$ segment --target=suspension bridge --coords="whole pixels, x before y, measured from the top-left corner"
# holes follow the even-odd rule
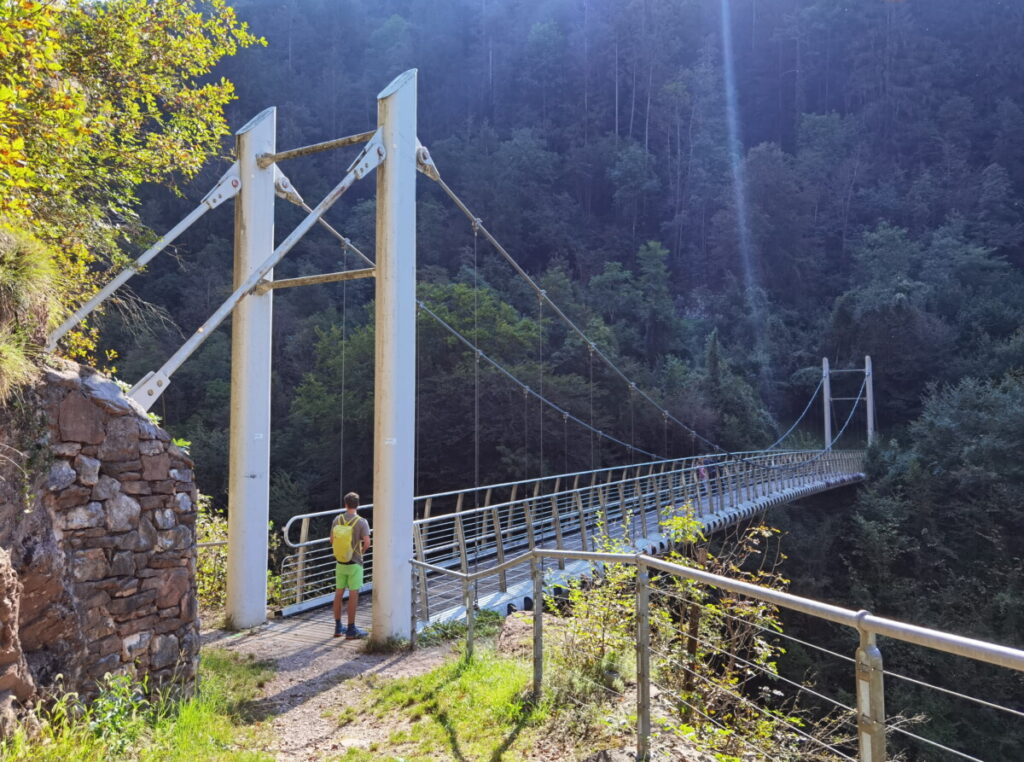
[[[372,516],[374,541],[367,559],[366,590],[372,590],[372,638],[409,638],[425,623],[454,618],[472,619],[476,608],[518,606],[560,578],[592,572],[595,563],[627,557],[648,569],[671,543],[661,527],[664,519],[689,510],[708,533],[735,525],[771,507],[863,481],[864,450],[838,448],[863,402],[868,445],[874,436],[875,418],[870,357],[861,368],[832,369],[823,360],[821,380],[800,416],[779,440],[761,451],[732,452],[705,438],[632,380],[606,349],[589,337],[535,281],[448,184],[416,134],[416,71],[398,76],[378,97],[378,129],[293,150],[276,151],[276,110],[266,109],[237,132],[237,160],[195,209],[49,336],[50,348],[205,213],[235,198],[235,290],[170,358],[134,385],[129,395],[147,411],[167,388],[175,372],[228,316],[232,316],[231,409],[229,462],[228,621],[239,630],[262,624],[266,618],[267,527],[270,474],[270,348],[274,290],[370,277],[376,278],[376,384],[374,400],[374,504],[360,507]],[[538,297],[538,305],[558,319],[634,398],[651,407],[667,426],[679,426],[706,455],[672,460],[595,425],[593,415],[566,408],[517,377],[472,338],[459,332],[416,296],[415,188],[417,171],[436,184],[466,218],[476,240],[484,238]],[[414,496],[416,310],[430,317],[481,362],[564,421],[621,448],[639,463],[481,486],[476,463],[471,486],[443,493]],[[284,615],[308,611],[333,598],[333,565],[326,529],[339,510],[293,516],[282,530],[289,551],[282,568]],[[858,627],[856,724],[862,760],[884,760],[885,719],[876,635],[906,636],[908,626],[881,620],[873,625],[816,601],[797,605],[798,609]],[[320,275],[274,280],[273,269],[315,225],[324,229],[360,262],[357,267]],[[341,180],[315,207],[309,207],[280,166],[292,158],[357,145],[363,146]],[[376,257],[368,257],[323,216],[356,183],[373,174],[377,185]],[[912,627],[916,642],[1024,671],[1024,652]],[[783,446],[817,401],[823,406],[823,449],[787,449]],[[274,246],[274,197],[301,207],[307,216],[278,245]],[[638,688],[638,750],[649,753],[651,697]],[[855,397],[832,397],[832,375],[841,371],[863,375]],[[847,416],[833,433],[834,402],[851,401]]]

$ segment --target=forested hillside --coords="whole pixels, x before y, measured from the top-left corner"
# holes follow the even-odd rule
[[[1020,645],[1024,575],[1021,570],[1024,410],[1024,5],[1014,2],[776,0],[551,0],[529,3],[470,0],[236,0],[237,12],[269,45],[243,51],[218,70],[235,83],[240,97],[228,110],[235,127],[268,105],[278,106],[279,148],[293,147],[372,128],[376,92],[409,66],[420,71],[419,132],[445,178],[558,303],[641,385],[679,417],[727,448],[763,447],[798,414],[820,376],[820,357],[846,368],[873,356],[882,445],[873,456],[872,484],[845,506],[819,506],[795,518],[788,544],[794,587],[841,603]],[[419,179],[419,276],[421,299],[519,377],[578,416],[635,447],[675,457],[701,448],[593,360],[431,183]],[[278,293],[275,298],[273,518],[337,506],[339,483],[371,496],[372,283],[361,281]],[[474,400],[479,396],[480,481],[569,471],[642,457],[566,423],[482,365],[477,385],[472,355],[421,314],[418,355],[418,493],[466,485],[474,472]],[[144,322],[108,315],[103,332],[126,380],[152,369],[228,295],[230,283],[230,213],[217,212],[180,241],[179,258],[156,265],[136,285],[138,296],[164,310]],[[191,441],[203,489],[225,503],[229,338],[223,329],[179,372],[157,409],[173,432]],[[282,167],[311,204],[339,180],[352,155],[320,154]],[[364,251],[373,252],[373,187],[363,183],[328,218]],[[157,188],[145,196],[144,220],[162,232],[192,207],[223,169],[211,165],[181,200]],[[279,277],[338,270],[345,258],[334,240],[319,232],[296,249],[275,273]],[[949,707],[935,709],[953,733],[970,731]],[[278,239],[300,218],[296,209],[281,208]],[[981,692],[1013,691],[1013,685],[984,684]],[[803,436],[819,438],[820,413]]]
[[[279,108],[279,147],[290,147],[367,129],[375,123],[375,93],[395,74],[413,65],[420,69],[420,133],[446,179],[558,302],[676,415],[729,448],[763,444],[798,412],[817,380],[821,355],[844,367],[874,356],[881,428],[891,433],[917,416],[929,384],[954,383],[966,375],[997,380],[1021,363],[1024,145],[1024,55],[1019,48],[1024,10],[1012,3],[734,2],[727,14],[735,89],[729,89],[718,2],[414,2],[238,0],[236,10],[270,45],[241,52],[218,71],[235,81],[240,98],[229,110],[235,126],[269,104]],[[336,502],[342,416],[346,480],[368,492],[372,329],[366,309],[372,286],[365,282],[280,293],[275,305],[275,515]],[[591,416],[589,355],[531,295],[445,198],[420,179],[419,235],[421,295],[463,331],[479,330],[481,348],[583,419]],[[168,321],[107,327],[108,343],[121,351],[120,374],[132,380],[164,359],[178,331],[192,331],[229,290],[230,214],[211,215],[180,246],[181,259],[157,266],[136,285],[141,297],[166,309]],[[599,443],[548,414],[485,369],[481,383],[481,475],[487,481],[628,460],[629,449]],[[465,457],[473,451],[471,357],[426,321],[420,336],[420,489],[462,485]],[[208,491],[223,499],[228,340],[222,331],[177,375],[162,407],[169,425],[194,444]],[[605,373],[594,364],[594,424],[637,447],[672,455],[689,453],[695,443]],[[283,167],[308,200],[314,201],[337,181],[351,157],[324,153]],[[373,248],[372,188],[363,183],[330,218],[367,252]],[[343,257],[335,242],[323,233],[302,244],[278,270],[278,277],[337,269]],[[156,231],[171,225],[193,202],[150,193],[144,215]],[[203,194],[221,169],[209,167],[189,198]],[[299,218],[284,208],[278,238]]]

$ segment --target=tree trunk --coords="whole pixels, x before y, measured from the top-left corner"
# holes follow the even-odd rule
[[[619,137],[619,45],[616,38],[614,50],[614,107],[615,115],[614,119],[615,127],[616,145]]]
[[[584,130],[584,146],[588,146],[589,122],[589,50],[588,27],[588,18],[589,4],[588,0],[583,0],[583,33],[584,55],[584,85],[583,89],[584,101],[584,118],[583,122]]]
[[[647,152],[649,147],[649,127],[651,107],[653,80],[653,57],[649,66],[649,73],[647,93],[646,111],[645,116],[645,137],[644,144],[645,152]]]
[[[636,61],[632,67],[631,88],[631,99],[629,125],[629,138],[632,139],[633,135],[635,109],[636,97]]]

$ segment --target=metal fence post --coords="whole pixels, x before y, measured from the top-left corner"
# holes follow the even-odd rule
[[[306,559],[307,549],[305,544],[308,540],[309,526],[309,517],[304,517],[300,526],[300,547],[298,553],[296,580],[296,590],[295,603],[301,603],[304,598],[304,593],[306,570]]]
[[[418,578],[416,564],[410,564],[411,601],[412,601],[411,609],[410,638],[410,649],[415,650],[417,646],[417,626],[418,622],[417,609],[417,588]]]
[[[565,549],[563,537],[560,513],[557,494],[558,494],[560,479],[556,479],[555,492],[550,499],[550,503],[552,515],[553,526],[555,533],[556,548],[560,550]],[[559,559],[559,569],[565,569],[565,559]]]
[[[470,582],[467,578],[463,578],[463,598],[466,611],[467,634],[466,639],[466,661],[472,661],[474,650],[474,636],[475,614],[471,592],[472,586]]]
[[[536,542],[535,529],[533,524],[534,514],[528,500],[524,500],[522,505],[527,536],[528,548],[531,552],[536,548]]]
[[[581,492],[577,489],[574,493],[574,498],[577,508],[579,519],[581,542],[581,549],[585,551],[588,549],[587,518],[586,511],[581,496]]]
[[[643,762],[649,759],[649,743],[651,730],[650,673],[650,631],[649,606],[648,569],[642,558],[638,556],[637,563],[637,761]]]
[[[533,607],[533,697],[535,701],[539,701],[541,696],[543,672],[543,612],[544,608],[543,595],[543,570],[540,562],[536,557],[532,557],[530,562],[533,585],[534,602]]]
[[[862,762],[884,762],[886,758],[886,720],[884,702],[883,662],[881,653],[876,644],[876,635],[860,627],[860,645],[856,652],[856,683],[858,718],[859,757]],[[861,611],[859,619],[869,612]]]
[[[467,545],[462,513],[455,513],[455,531],[459,554],[460,566],[460,571],[464,574],[468,574],[468,566]]]
[[[420,567],[418,573],[420,588],[420,594],[422,598],[422,617],[424,621],[429,621],[429,600],[427,576],[426,575],[426,568]],[[425,544],[422,535],[421,525],[414,523],[413,528],[414,551],[419,561],[426,563]]]
[[[502,531],[500,516],[496,507],[490,509],[495,535],[495,547],[498,565],[503,564],[505,559],[504,546],[505,541]],[[499,588],[501,592],[507,592],[507,579],[505,570],[499,573]],[[490,503],[490,490],[488,490],[487,502]]]

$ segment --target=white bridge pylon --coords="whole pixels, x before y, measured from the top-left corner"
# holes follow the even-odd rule
[[[439,183],[456,205],[566,323],[635,391],[637,387],[555,306],[440,178],[428,152],[417,141],[417,73],[414,68],[396,77],[378,96],[378,124],[375,130],[287,151],[276,150],[276,110],[268,107],[236,133],[237,160],[195,210],[101,290],[49,337],[49,348],[201,216],[236,195],[233,293],[158,370],[149,372],[129,394],[146,411],[166,389],[173,374],[228,316],[233,315],[229,460],[228,625],[238,629],[257,626],[266,620],[270,460],[272,300],[276,289],[376,276],[373,508],[374,524],[373,640],[411,637],[412,590],[408,562],[414,555],[416,292],[415,188],[417,170]],[[324,227],[370,266],[366,268],[274,281],[273,269],[316,223]],[[376,263],[368,259],[322,217],[354,183],[375,170],[377,183]],[[288,159],[359,143],[366,143],[339,183],[313,208],[308,207],[278,165]],[[874,419],[870,358],[863,369],[830,370],[826,359],[822,369],[826,451],[831,450],[832,401],[854,400],[847,425],[860,398],[832,398],[830,383],[831,373],[863,372],[868,404],[868,443],[872,440]],[[274,246],[275,195],[302,207],[308,214],[279,245]],[[698,435],[664,409],[662,414]],[[555,406],[566,419],[575,417]],[[304,537],[301,546],[315,544]]]
[[[270,359],[273,285],[272,268],[355,181],[377,168],[375,407],[374,438],[374,525],[379,584],[374,587],[372,638],[382,641],[390,637],[409,638],[411,598],[406,562],[412,551],[412,521],[415,419],[415,191],[417,150],[416,127],[416,70],[406,71],[378,95],[378,127],[344,178],[276,249],[272,249],[275,176],[283,177],[274,160],[275,110],[265,110],[237,134],[238,160],[242,188],[236,205],[234,299],[235,318],[233,323],[229,479],[229,556],[227,586],[227,621],[236,629],[256,626],[266,619],[270,460]],[[144,382],[137,391],[142,398],[152,396],[152,385]]]
[[[372,639],[410,638],[412,597],[408,561],[413,552],[412,536],[415,420],[416,220],[415,195],[416,171],[430,164],[416,137],[417,70],[411,69],[398,76],[378,95],[378,126],[373,131],[280,153],[276,152],[276,108],[265,109],[236,133],[237,159],[199,206],[48,336],[47,348],[52,351],[63,336],[209,210],[236,196],[233,282],[234,292],[158,370],[149,372],[129,393],[147,411],[168,387],[172,375],[227,317],[233,313],[229,459],[227,622],[235,629],[251,628],[266,621],[270,461],[271,346],[273,289],[376,276],[376,309],[374,461],[374,540],[376,555]],[[323,226],[352,247],[321,217],[356,182],[377,169],[376,264],[366,268],[274,282],[273,269],[315,223]],[[344,177],[314,209],[308,208],[277,165],[287,159],[358,143],[367,143]],[[278,246],[274,247],[274,195],[300,205],[308,214]]]

